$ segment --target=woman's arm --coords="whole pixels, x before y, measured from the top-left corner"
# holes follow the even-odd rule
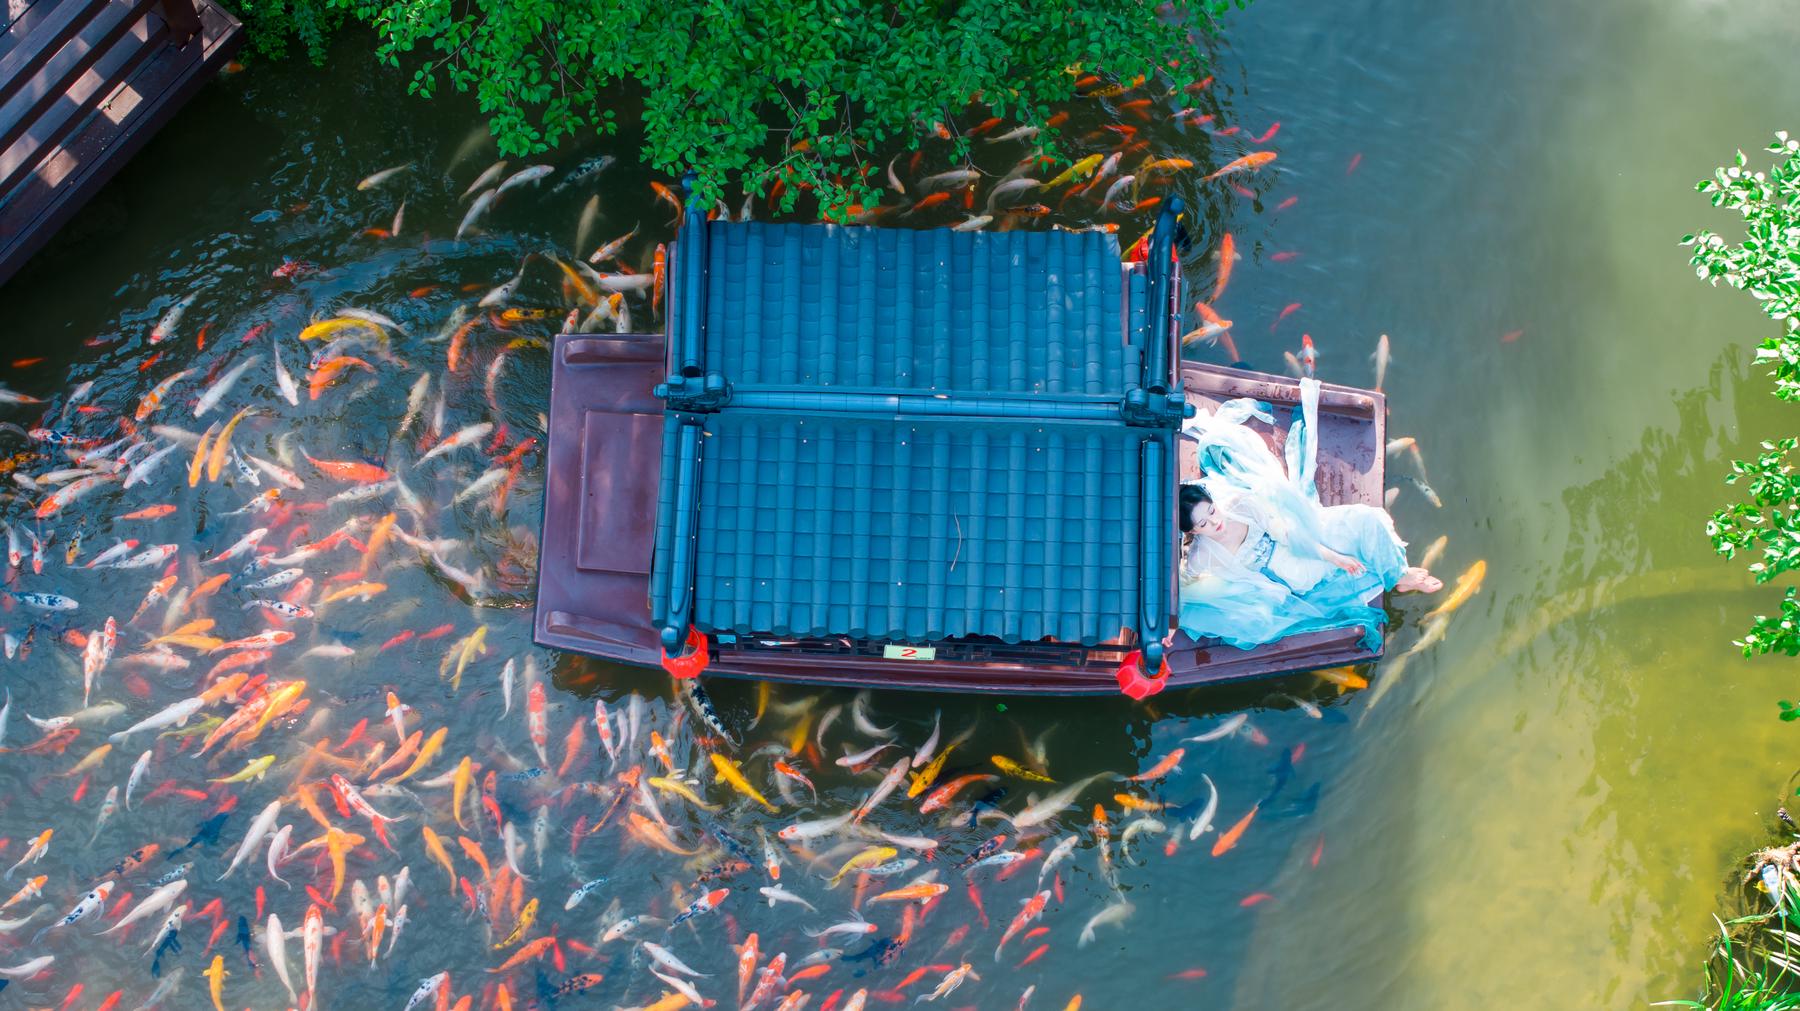
[[[1336,552],[1320,543],[1319,549],[1324,560],[1333,565],[1354,576],[1361,575],[1365,567],[1360,561],[1352,557]]]

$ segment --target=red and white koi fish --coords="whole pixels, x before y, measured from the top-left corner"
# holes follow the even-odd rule
[[[527,711],[528,733],[542,765],[548,765],[547,750],[548,733],[546,709],[546,693],[541,681],[532,684],[528,694]]]

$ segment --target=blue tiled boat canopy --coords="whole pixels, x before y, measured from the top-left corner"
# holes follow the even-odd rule
[[[1046,638],[1093,645],[1134,624],[1139,588],[1137,535],[1141,430],[1096,422],[1042,423],[933,419],[913,421],[806,413],[727,411],[708,416],[703,430],[694,619],[703,631],[910,641],[987,633],[1012,643]]]
[[[1182,406],[1171,360],[1168,314],[1172,257],[1160,223],[1162,276],[1122,262],[1115,238],[1105,233],[919,231],[810,225],[709,223],[692,211],[672,257],[668,404],[650,606],[667,647],[691,624],[705,632],[784,638],[836,637],[918,643],[969,636],[1096,645],[1133,630],[1145,644],[1159,643],[1166,624],[1173,565],[1174,433]]]
[[[734,389],[793,387],[954,394],[1065,394],[1118,399],[1138,367],[1136,349],[1129,354],[1119,322],[1122,284],[1118,244],[1111,234],[1032,231],[993,233],[785,224],[747,225],[712,222],[707,243],[704,369],[726,375]]]

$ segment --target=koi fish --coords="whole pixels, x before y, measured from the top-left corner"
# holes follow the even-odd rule
[[[1224,832],[1214,844],[1211,851],[1214,857],[1220,856],[1236,846],[1256,815],[1260,806],[1259,801],[1237,822]]]
[[[322,954],[324,932],[323,915],[316,903],[309,906],[305,915],[302,931],[304,971],[307,994],[307,1006],[316,1008],[316,982]]]
[[[526,962],[537,959],[556,944],[556,938],[552,935],[546,935],[525,944],[501,965],[488,971],[492,973],[504,973]]]
[[[709,892],[697,899],[671,921],[668,930],[672,931],[682,923],[716,909],[731,892],[727,889],[720,888]]]
[[[539,904],[538,899],[534,897],[523,907],[516,924],[512,931],[499,942],[491,947],[497,951],[506,948],[519,941],[535,920]]]
[[[358,191],[365,191],[375,187],[400,174],[409,170],[413,167],[413,162],[378,171],[361,180],[356,187]]]
[[[755,801],[768,811],[773,812],[777,809],[743,775],[737,763],[726,757],[715,752],[709,755],[718,777],[739,792]],[[783,829],[785,839],[787,830]]]
[[[980,976],[974,972],[972,964],[965,962],[947,974],[932,992],[920,996],[917,1001],[934,1001],[946,996],[957,988],[966,980],[971,978],[979,980]],[[1048,893],[1040,893],[1040,897],[1047,897]],[[1031,902],[1038,902],[1035,897]],[[998,961],[998,950],[995,959]],[[1001,945],[1004,946],[1004,938]]]
[[[199,293],[191,293],[178,300],[168,309],[151,330],[147,341],[152,345],[160,343],[168,338],[179,324],[185,313],[197,297]]]
[[[223,783],[228,784],[245,782],[253,779],[260,780],[277,758],[274,754],[270,754],[251,760],[242,770],[229,776],[207,780],[213,783]]]
[[[1205,177],[1202,181],[1208,181],[1233,173],[1254,171],[1274,161],[1277,157],[1274,152],[1261,151],[1250,153],[1233,160]]]
[[[478,443],[493,431],[493,423],[483,422],[468,426],[447,437],[419,458],[415,466],[420,466],[433,459],[459,448]]]
[[[1191,159],[1177,157],[1166,158],[1148,161],[1139,169],[1139,174],[1145,176],[1156,174],[1170,174],[1192,168],[1194,163]]]
[[[1109,905],[1089,919],[1080,933],[1077,946],[1085,947],[1094,941],[1097,927],[1120,924],[1135,912],[1135,907],[1129,902],[1120,901]]]
[[[341,480],[359,483],[371,483],[389,479],[389,472],[383,468],[366,462],[325,460],[315,458],[303,451],[302,455],[317,469],[323,474]]]
[[[870,903],[894,901],[903,902],[917,901],[923,903],[933,900],[948,891],[949,886],[941,883],[921,883],[881,893],[868,899]]]
[[[1105,159],[1105,155],[1095,154],[1077,160],[1061,173],[1042,185],[1046,189],[1051,189],[1071,181],[1086,179]]]
[[[1002,772],[1013,777],[1035,782],[1048,783],[1056,783],[1054,779],[1023,766],[1007,757],[996,754],[990,757],[992,764]]]
[[[24,886],[2,904],[0,904],[0,912],[20,902],[30,902],[41,895],[43,886],[48,880],[48,875],[40,875],[28,880]]]
[[[1453,612],[1480,591],[1487,568],[1485,560],[1476,560],[1457,580],[1449,596],[1439,605],[1424,615],[1425,620]]]
[[[69,483],[47,497],[34,511],[34,516],[39,519],[47,519],[81,498],[115,478],[109,474],[96,474],[83,477]]]

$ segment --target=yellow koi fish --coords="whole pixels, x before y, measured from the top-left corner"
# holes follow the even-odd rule
[[[371,331],[385,341],[387,337],[386,330],[374,323],[361,319],[346,317],[336,317],[322,321],[313,323],[302,330],[298,338],[303,341],[324,338],[348,329],[363,329]]]
[[[210,443],[219,426],[219,422],[213,422],[201,436],[197,446],[188,471],[188,487],[196,487],[201,476],[208,457]]]
[[[850,858],[840,868],[828,881],[828,888],[835,888],[848,873],[878,865],[895,857],[898,852],[894,847],[880,846],[867,849]]]
[[[222,1000],[222,988],[224,979],[231,974],[224,968],[224,960],[223,955],[216,955],[209,966],[202,974],[209,982],[209,992],[216,1011],[224,1011]]]
[[[62,775],[70,776],[91,770],[101,764],[112,751],[112,745],[109,743],[98,746],[73,767]]]
[[[261,733],[275,718],[294,704],[305,691],[308,683],[303,680],[295,680],[283,684],[273,692],[266,707],[256,724],[233,740],[232,747],[248,743]]]
[[[754,800],[767,810],[773,812],[777,809],[745,778],[735,762],[717,753],[711,753],[710,758],[718,777],[740,792]]]
[[[358,571],[364,575],[368,572],[379,551],[388,541],[397,518],[396,513],[390,512],[379,520],[369,536]]]
[[[407,769],[389,782],[399,784],[420,771],[436,757],[442,747],[448,731],[448,727],[441,727],[429,737],[421,748],[418,755]]]
[[[268,754],[252,760],[240,771],[227,777],[210,779],[209,782],[227,784],[244,782],[253,779],[261,779],[276,760],[276,755]]]
[[[707,803],[682,782],[665,777],[653,777],[646,781],[649,785],[676,795],[686,800],[705,811],[715,811],[719,809],[717,805]]]
[[[915,797],[931,787],[938,778],[955,744],[946,747],[919,772],[910,774],[911,781],[906,795],[910,798]]]
[[[1055,783],[1054,779],[1029,769],[1010,759],[1000,755],[992,755],[991,760],[992,764],[1002,772],[1008,775],[1034,782]]]
[[[539,905],[539,900],[534,896],[524,907],[519,916],[516,926],[505,938],[493,946],[493,950],[502,950],[521,940],[525,932],[535,920]]]
[[[1439,605],[1424,615],[1424,619],[1428,620],[1439,615],[1453,612],[1469,600],[1481,589],[1486,570],[1485,560],[1478,560],[1459,577],[1450,595]]]
[[[324,834],[309,841],[294,851],[296,855],[315,846],[322,846],[329,856],[333,872],[333,884],[328,897],[334,901],[340,895],[346,872],[345,855],[366,841],[364,836],[329,826]]]
[[[337,601],[354,597],[362,597],[365,601],[385,591],[387,587],[386,583],[376,582],[358,582],[335,590],[319,601],[319,605],[329,604]]]
[[[151,645],[155,645],[170,642],[174,636],[192,635],[206,632],[213,628],[216,623],[214,619],[202,618],[185,623],[166,635],[151,640]]]
[[[458,764],[452,779],[453,801],[453,815],[459,829],[464,827],[463,816],[464,801],[473,776],[473,764],[469,756],[465,755]]]
[[[230,438],[236,427],[250,411],[250,407],[244,407],[234,414],[215,438],[207,461],[206,472],[208,481],[217,481],[221,475],[230,447]]]
[[[428,855],[439,863],[445,870],[450,882],[450,895],[455,898],[457,878],[452,859],[440,838],[428,825],[423,825],[420,830]]]
[[[1053,188],[1067,182],[1079,179],[1084,179],[1089,175],[1105,160],[1105,156],[1097,153],[1078,160],[1063,172],[1049,181],[1043,184],[1044,188]]]

